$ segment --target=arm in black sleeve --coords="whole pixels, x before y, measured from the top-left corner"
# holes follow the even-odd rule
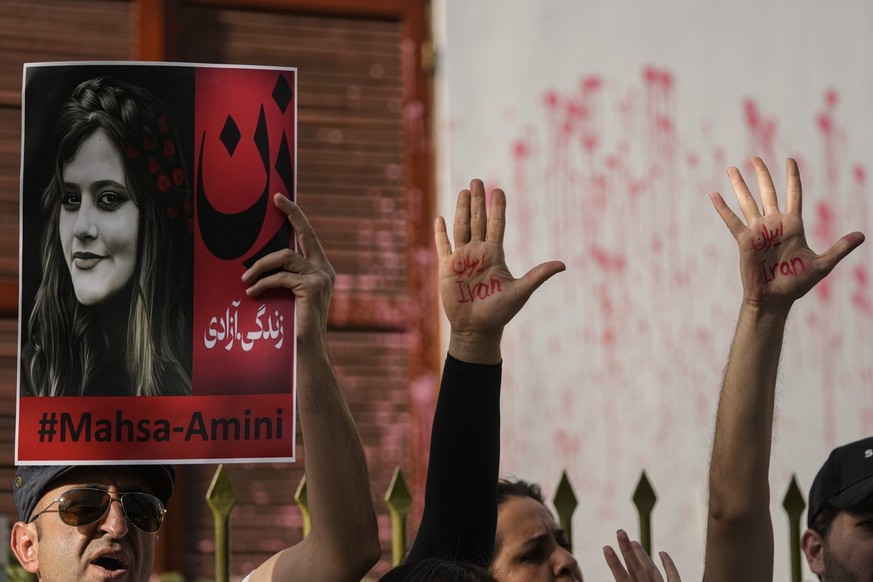
[[[502,365],[469,364],[447,355],[432,430],[423,516],[420,528],[406,562],[435,557],[467,562],[488,567],[493,553],[497,516],[497,485],[500,449],[500,415],[499,402]]]

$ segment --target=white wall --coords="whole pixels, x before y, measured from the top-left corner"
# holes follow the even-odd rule
[[[507,257],[516,276],[543,259],[565,260],[569,270],[543,287],[508,329],[505,342],[502,472],[542,482],[550,496],[564,467],[582,499],[574,520],[576,550],[587,582],[611,579],[600,552],[619,526],[638,532],[630,498],[642,468],[646,470],[660,498],[654,512],[654,546],[672,553],[687,580],[701,579],[708,459],[720,380],[740,300],[736,245],[706,196],[716,188],[737,208],[724,169],[735,164],[748,174],[748,156],[762,155],[780,185],[784,184],[784,160],[790,154],[801,162],[807,232],[812,248],[821,251],[850,229],[870,234],[873,155],[872,4],[868,2],[663,0],[659,2],[556,0],[436,0],[440,212],[451,219],[455,194],[475,176],[506,190],[509,202]],[[793,472],[805,493],[831,447],[873,433],[873,297],[868,284],[873,247],[869,241],[852,255],[821,286],[794,308],[783,354],[771,479],[777,554],[775,580],[788,580],[787,523],[780,504]]]

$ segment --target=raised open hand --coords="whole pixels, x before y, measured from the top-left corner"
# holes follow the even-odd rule
[[[451,325],[453,340],[476,342],[484,338],[495,338],[498,342],[504,327],[522,307],[536,289],[552,276],[566,268],[563,262],[553,261],[540,264],[518,279],[514,278],[506,266],[503,246],[506,200],[504,192],[499,189],[492,190],[490,212],[486,213],[486,201],[484,185],[481,180],[472,180],[469,190],[462,190],[458,196],[454,226],[454,251],[448,237],[445,220],[440,215],[435,222],[435,240],[439,263],[440,294],[445,312]]]
[[[665,582],[653,560],[637,541],[631,541],[625,531],[620,530],[616,533],[619,548],[626,565],[622,565],[621,559],[611,546],[605,546],[603,550],[605,559],[616,582]],[[666,575],[666,582],[681,582],[679,572],[671,558],[665,551],[659,553]]]
[[[298,205],[283,195],[275,194],[274,199],[275,206],[286,215],[296,234],[299,252],[292,249],[283,249],[269,254],[256,261],[242,276],[242,281],[250,285],[246,292],[251,297],[257,297],[269,289],[288,288],[296,298],[298,350],[314,345],[321,348],[326,340],[327,318],[335,276],[334,269],[328,260],[314,229]]]
[[[794,301],[803,296],[831,271],[837,263],[865,240],[861,232],[853,232],[844,236],[821,255],[812,252],[806,241],[801,213],[802,199],[800,176],[796,162],[789,158],[786,164],[787,188],[784,212],[779,210],[777,194],[768,169],[760,158],[754,157],[751,161],[756,174],[762,209],[758,205],[737,168],[731,167],[727,171],[746,223],[731,210],[717,191],[709,194],[714,206],[736,240],[740,251],[740,267],[745,301],[751,305],[788,309]]]

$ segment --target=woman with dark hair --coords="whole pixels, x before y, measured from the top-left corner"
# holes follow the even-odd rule
[[[573,555],[568,535],[558,524],[545,502],[541,489],[537,484],[522,480],[501,479],[497,486],[498,514],[494,559],[492,573],[500,582],[540,581],[545,582],[560,580],[583,581],[581,570]],[[616,582],[664,582],[664,578],[648,554],[637,541],[630,540],[626,532],[620,529],[617,533],[617,544],[622,557],[610,546],[603,546],[604,558]],[[677,568],[666,551],[659,553],[665,571],[667,582],[681,582]]]
[[[43,227],[40,238],[42,276],[29,318],[22,358],[22,394],[41,396],[132,395],[182,395],[191,394],[191,223],[192,204],[178,136],[166,106],[151,92],[127,82],[99,76],[79,84],[63,106],[56,126],[59,142],[52,175],[39,200]]]
[[[380,580],[387,582],[394,580],[405,582],[499,582],[489,572],[486,568],[480,565],[448,558],[427,558],[419,560],[407,562],[393,569]]]
[[[559,525],[545,503],[540,487],[536,484],[521,480],[500,479],[497,487],[498,513],[493,568],[494,575],[503,582],[534,580],[565,580],[582,581],[582,576],[580,568],[572,553],[572,548],[567,534]]]

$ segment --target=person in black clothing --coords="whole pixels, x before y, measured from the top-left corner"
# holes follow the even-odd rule
[[[488,572],[494,547],[497,515],[497,484],[499,461],[499,400],[502,360],[500,347],[503,329],[540,285],[566,267],[560,260],[542,263],[517,280],[506,267],[503,247],[506,201],[504,192],[498,188],[491,192],[490,212],[486,212],[485,188],[481,180],[472,180],[469,190],[462,190],[458,198],[453,232],[454,251],[449,240],[444,218],[438,217],[435,223],[435,239],[439,263],[440,292],[444,309],[451,326],[449,347],[433,424],[423,517],[417,536],[404,562],[381,578],[386,582],[402,580],[458,580],[460,570],[470,580],[492,580]],[[426,575],[422,575],[422,564],[428,560]]]

